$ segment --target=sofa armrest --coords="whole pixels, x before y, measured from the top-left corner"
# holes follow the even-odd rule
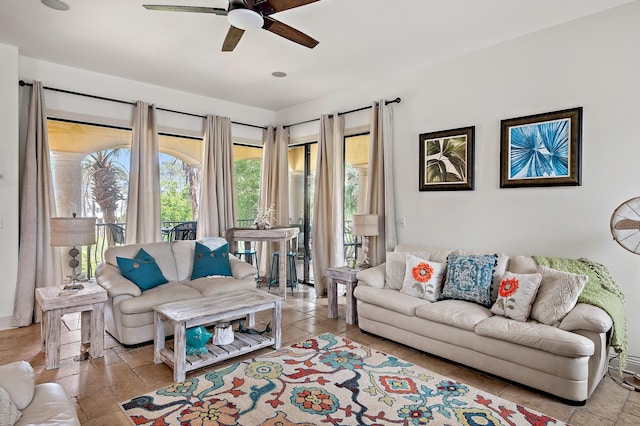
[[[565,317],[558,327],[566,331],[587,330],[599,333],[606,333],[613,325],[612,319],[610,317],[605,311],[598,307],[584,303],[578,303]]]
[[[128,279],[124,277],[116,266],[106,263],[101,263],[96,269],[96,273],[95,275],[97,284],[104,288],[108,292],[108,296],[111,298],[121,295],[129,295],[133,297],[141,296],[142,292],[141,289]]]
[[[80,426],[80,422],[78,418],[75,406],[65,389],[59,383],[44,383],[35,386],[35,393],[31,404],[22,411],[22,416],[16,424],[16,426],[35,425],[49,425]]]
[[[232,274],[235,279],[243,279],[248,278],[257,274],[257,270],[255,266],[250,264],[235,257],[231,256],[229,257]]]
[[[0,366],[0,386],[4,388],[8,393],[12,400],[19,410],[23,410],[31,403],[34,396],[35,388],[35,374],[31,365],[25,361],[18,361]]]
[[[358,280],[358,285],[366,285],[377,288],[384,288],[385,280],[385,263],[381,263],[383,264],[377,266],[366,269],[360,271],[355,275]]]

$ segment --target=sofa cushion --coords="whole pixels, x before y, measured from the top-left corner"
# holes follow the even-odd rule
[[[497,295],[499,286],[502,279],[507,269],[510,259],[508,255],[503,253],[499,253],[497,259],[493,274],[491,289],[491,300],[493,304],[497,299]],[[454,254],[465,255],[486,255],[486,252],[470,250],[465,250],[461,249],[455,251]]]
[[[22,410],[32,402],[35,390],[35,377],[33,368],[27,361],[18,361],[0,366],[0,384],[9,394],[12,400],[19,410]]]
[[[411,296],[423,298],[432,302],[437,301],[441,293],[442,283],[446,269],[446,264],[425,260],[411,254],[407,254],[404,280],[400,291]]]
[[[205,296],[213,296],[219,294],[234,291],[247,290],[256,289],[256,283],[253,278],[243,279],[242,280],[229,277],[202,277],[185,284],[194,289]]]
[[[537,321],[548,325],[557,326],[567,314],[570,311],[575,307],[577,300],[585,285],[588,279],[587,275],[575,274],[556,270],[543,266],[539,266],[538,271],[542,276],[542,281],[535,301],[531,313],[531,317]]]
[[[133,244],[123,245],[111,247],[105,251],[104,255],[105,261],[115,266],[118,266],[116,257],[133,258],[138,252],[140,248],[144,249],[156,262],[161,270],[163,275],[170,281],[178,281],[176,266],[176,262],[171,247],[171,243],[165,242],[153,242],[155,243]]]
[[[409,316],[415,315],[416,308],[423,305],[431,305],[432,303],[425,300],[404,294],[396,290],[388,289],[383,289],[367,286],[357,286],[354,291],[354,296],[360,301],[379,306]]]
[[[475,303],[457,300],[443,300],[437,302],[419,306],[415,310],[415,315],[428,320],[452,326],[470,331],[474,331],[477,324],[486,319],[492,316],[491,312],[486,308]]]
[[[425,260],[429,260],[429,253],[425,252],[388,252],[385,264],[385,287],[397,290],[401,290],[404,281],[406,266],[406,257],[410,254]]]
[[[492,306],[491,291],[494,270],[498,257],[496,254],[490,255],[466,255],[450,254],[448,258],[446,278],[441,297],[443,299],[451,299],[471,301],[482,305],[488,308]]]
[[[530,256],[516,255],[517,256],[512,256],[509,260],[507,269],[511,272],[515,273],[528,274],[537,273],[537,263],[534,258]]]
[[[491,312],[497,315],[501,315],[521,322],[527,321],[542,278],[541,274],[515,274],[507,271],[502,280],[499,288],[497,300],[491,308]]]
[[[224,276],[231,277],[232,273],[229,261],[229,257],[228,242],[214,249],[211,249],[205,245],[195,241],[195,246],[193,266],[191,277],[192,280],[204,277],[213,276]]]
[[[14,425],[22,415],[15,404],[11,399],[10,395],[4,388],[0,386],[0,425]]]
[[[202,294],[196,290],[187,286],[176,282],[171,281],[167,283],[143,292],[140,296],[127,299],[123,301],[119,304],[120,310],[123,314],[135,314],[148,312],[152,311],[154,306],[174,301],[192,299],[202,297]]]
[[[446,263],[448,255],[453,251],[447,248],[437,248],[425,246],[418,245],[404,244],[399,244],[395,247],[394,252],[426,253],[428,256],[427,260],[429,260],[441,263]]]
[[[480,322],[475,329],[476,334],[515,343],[558,355],[570,357],[577,357],[590,356],[594,354],[594,342],[583,336],[533,321],[519,322],[500,316],[493,316]]]
[[[119,269],[122,275],[134,283],[143,291],[148,290],[157,286],[169,282],[162,273],[154,258],[147,253],[143,248],[140,248],[136,256],[132,259],[121,257],[116,257]]]

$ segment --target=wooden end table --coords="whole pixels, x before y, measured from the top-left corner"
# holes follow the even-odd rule
[[[356,301],[353,295],[353,291],[357,285],[357,280],[356,275],[361,269],[343,266],[343,267],[328,268],[325,274],[328,279],[328,287],[327,291],[328,297],[328,318],[338,318],[337,282],[342,283],[346,285],[346,324],[357,324],[357,314]]]
[[[167,303],[154,307],[154,362],[158,364],[164,362],[172,368],[175,382],[184,382],[187,372],[272,345],[274,349],[279,349],[281,344],[281,298],[258,290],[246,290],[220,295]],[[249,327],[253,326],[256,312],[272,309],[272,333],[256,334],[234,333],[234,341],[228,345],[215,345],[210,342],[205,345],[208,350],[206,354],[186,356],[186,329],[193,327],[247,316]],[[173,348],[165,346],[165,321],[174,325],[174,335]]]
[[[61,319],[63,315],[71,313],[81,312],[81,343],[83,348],[90,344],[89,353],[92,358],[102,357],[104,353],[104,305],[107,300],[107,292],[94,282],[83,282],[84,288],[79,290],[63,290],[62,286],[45,287],[36,289],[36,299],[42,313],[41,330],[42,348],[45,352],[46,366],[47,370],[59,368],[61,329]]]

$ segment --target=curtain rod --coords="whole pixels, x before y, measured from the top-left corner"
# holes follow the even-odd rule
[[[129,105],[133,105],[137,104],[134,102],[88,94],[84,93],[49,87],[43,85],[43,88],[48,90],[75,95],[113,102],[125,104]],[[179,114],[184,115],[201,118],[206,118],[206,116],[158,107],[156,107],[157,110]],[[230,122],[233,124],[240,125],[250,127],[266,130],[266,127],[256,125],[233,121]],[[28,83],[23,80],[19,80],[19,86],[33,86],[33,83]]]
[[[369,109],[372,107],[371,105],[363,107],[343,112],[338,112],[337,115],[340,116]],[[303,124],[314,122],[320,120],[320,118],[312,119],[283,126],[283,128],[287,128]],[[398,97],[392,100],[385,101],[385,105],[393,103],[400,103],[402,98]],[[333,117],[332,113],[329,117]]]

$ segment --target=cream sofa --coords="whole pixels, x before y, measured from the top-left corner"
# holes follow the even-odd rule
[[[105,307],[105,327],[108,333],[124,345],[135,345],[154,340],[154,323],[153,306],[169,302],[196,298],[256,287],[255,277],[257,272],[255,267],[230,255],[229,258],[233,277],[205,277],[191,280],[195,247],[195,241],[176,241],[114,246],[105,251],[105,261],[96,268],[96,282],[108,292],[108,300]],[[169,282],[143,292],[140,288],[121,274],[115,257],[134,258],[141,247],[155,259],[163,274]],[[173,328],[166,328],[166,335],[173,335]]]
[[[543,391],[575,404],[582,404],[588,399],[606,372],[612,326],[612,320],[605,311],[592,305],[577,303],[556,328],[530,320],[520,322],[494,314],[483,305],[461,300],[443,300],[432,302],[406,294],[390,287],[389,281],[394,280],[386,274],[386,264],[358,272],[358,284],[354,292],[357,303],[358,324],[362,330],[527,386]],[[506,271],[523,274],[535,273],[538,265],[531,256],[509,256],[501,254],[494,272],[493,287]],[[453,250],[401,245],[394,250],[398,252],[426,253],[431,261],[444,263]]]
[[[12,405],[4,414],[18,419],[16,423],[12,423],[10,418],[0,418],[0,424],[13,424],[17,426],[28,425],[63,425],[67,426],[80,425],[74,404],[62,386],[57,383],[45,383],[36,385],[34,371],[30,364],[25,361],[19,361],[0,366],[0,385],[8,394]],[[2,408],[5,409],[8,401],[2,400]]]

